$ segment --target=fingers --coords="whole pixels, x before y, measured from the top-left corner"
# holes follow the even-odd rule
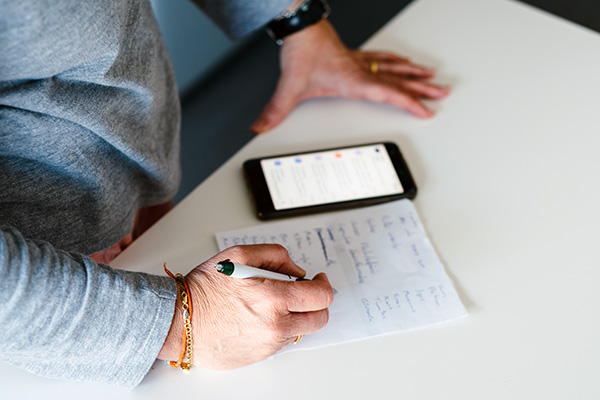
[[[435,114],[423,104],[421,99],[440,99],[446,97],[449,93],[449,87],[433,84],[427,80],[434,76],[433,69],[414,64],[408,59],[390,53],[369,51],[368,52],[358,51],[354,56],[362,61],[365,79],[362,86],[357,87],[358,93],[362,93],[362,98],[378,102],[384,102],[406,110],[417,117],[428,118]],[[376,62],[376,68],[371,64]]]
[[[366,59],[381,61],[409,62],[411,61],[408,58],[400,56],[396,54],[387,52],[377,51],[371,51],[365,50],[367,51],[358,51],[358,53]]]
[[[283,282],[285,285],[285,297],[287,305],[287,310],[291,312],[307,312],[321,310],[328,308],[333,303],[333,289],[327,277],[323,272],[314,277],[311,281],[295,282]]]
[[[232,261],[238,263],[282,273],[298,277],[303,277],[307,274],[303,269],[294,263],[285,247],[277,244],[257,244],[259,245],[235,246],[231,247],[223,251],[213,258],[218,262],[228,258]]]
[[[433,99],[439,99],[444,97],[449,94],[449,88],[445,86],[441,86],[425,82],[413,80],[401,80],[396,84],[405,90],[414,94],[421,97]]]
[[[283,312],[307,312],[325,309],[330,306],[333,300],[333,289],[325,273],[319,273],[311,281],[289,282],[264,279],[264,284],[271,289],[275,297],[282,299]],[[301,277],[305,276],[306,272],[292,261],[285,247],[275,244],[259,244],[261,245],[235,246],[222,252],[215,258],[220,260],[226,258],[239,263]]]
[[[416,78],[427,79],[433,78],[435,71],[431,68],[418,65],[411,62],[408,58],[400,57],[392,53],[378,52],[357,51],[354,55],[360,58],[365,66],[365,70],[369,71],[371,68],[371,63],[376,61],[378,72],[380,73],[384,73]]]
[[[327,325],[329,318],[329,312],[327,308],[323,310],[310,312],[290,314],[290,320],[288,325],[288,329],[286,337],[290,338],[290,340],[294,340],[299,335],[306,335],[315,333],[322,329]]]
[[[286,299],[288,312],[284,317],[283,328],[280,334],[292,341],[299,335],[304,335],[314,333],[322,329],[327,325],[329,318],[329,314],[328,307],[333,303],[333,290],[326,275],[323,272],[314,277],[312,281],[294,282],[279,282],[275,283],[285,288],[282,296]]]
[[[347,97],[372,101],[382,103],[386,103],[398,108],[403,109],[420,118],[429,118],[433,116],[434,112],[428,108],[415,96],[410,93],[395,86],[390,86],[386,83],[382,83],[380,78],[379,80],[368,79],[353,88],[353,92],[348,94]]]
[[[412,77],[423,78],[428,79],[433,77],[435,73],[433,69],[428,68],[408,63],[396,63],[378,62],[379,72],[385,73],[408,76]]]
[[[283,80],[282,80],[278,86],[275,93],[258,118],[253,124],[250,129],[254,134],[260,134],[273,128],[283,121],[288,114],[294,109],[300,100],[296,92],[299,90],[295,90]]]
[[[449,87],[434,84],[423,80],[407,79],[391,75],[386,75],[382,74],[381,76],[372,78],[373,81],[382,83],[387,87],[402,92],[406,93],[418,98],[441,99],[449,94]]]
[[[420,99],[439,99],[448,95],[449,91],[448,87],[433,84],[429,82],[420,80],[401,78],[393,75],[381,73],[375,74],[369,74],[365,73],[365,78],[352,86],[346,96],[351,98],[360,99],[390,104],[398,108],[403,109],[420,118],[431,118],[435,113],[427,107]]]

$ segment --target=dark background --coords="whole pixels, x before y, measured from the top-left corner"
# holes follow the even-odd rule
[[[278,47],[262,32],[257,32],[240,49],[220,63],[207,78],[200,82],[182,98],[182,157],[183,179],[175,202],[183,198],[252,138],[249,128],[260,113],[273,92],[279,75]],[[412,1],[409,0],[328,0],[333,10],[330,19],[344,42],[348,47],[358,47]],[[596,31],[600,33],[600,0],[527,0],[523,2],[546,11]]]

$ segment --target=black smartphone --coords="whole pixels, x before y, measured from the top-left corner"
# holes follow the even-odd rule
[[[244,164],[244,172],[255,206],[258,219],[269,219],[366,206],[404,198],[412,199],[416,196],[417,188],[398,146],[390,142],[383,142],[268,157],[248,160]]]

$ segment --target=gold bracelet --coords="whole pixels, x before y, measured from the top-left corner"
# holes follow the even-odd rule
[[[193,313],[192,301],[188,285],[183,275],[179,274],[173,275],[167,268],[165,262],[164,269],[167,274],[175,280],[179,290],[182,306],[182,313],[184,321],[183,347],[178,361],[170,361],[168,364],[175,368],[181,367],[184,370],[189,370],[193,365],[193,338],[191,321]]]

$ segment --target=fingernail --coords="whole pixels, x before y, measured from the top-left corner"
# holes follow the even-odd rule
[[[432,110],[427,108],[425,108],[425,112],[424,117],[426,118],[430,118],[434,116],[435,114],[436,113]]]

